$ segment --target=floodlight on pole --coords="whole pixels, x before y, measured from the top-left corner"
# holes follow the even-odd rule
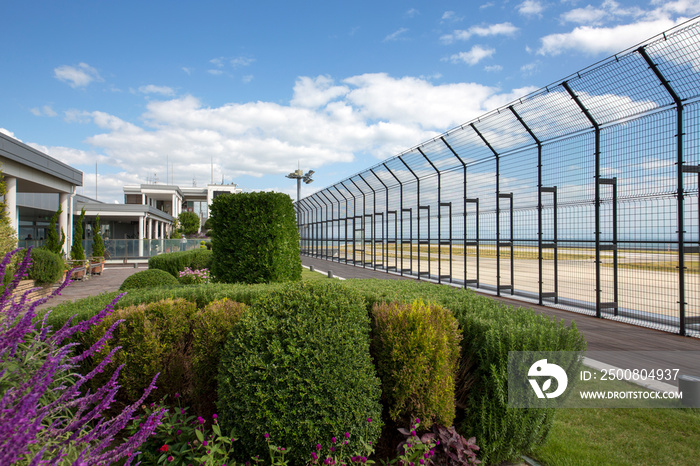
[[[312,170],[310,170],[304,175],[303,170],[299,169],[295,171],[286,175],[286,178],[293,179],[297,179],[297,202],[301,201],[300,200],[301,188],[301,181],[304,181],[304,183],[309,184],[313,181],[312,176],[315,172]]]

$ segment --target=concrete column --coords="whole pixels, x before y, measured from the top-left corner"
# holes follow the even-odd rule
[[[59,193],[59,203],[62,211],[59,217],[59,229],[58,233],[60,242],[61,231],[65,234],[66,240],[65,238],[64,250],[67,255],[70,254],[70,250],[72,241],[72,231],[70,228],[69,217],[69,205],[70,195],[67,193]]]
[[[143,246],[144,232],[145,220],[143,216],[139,217],[139,224],[138,245],[139,257],[143,257],[144,253],[143,252]]]
[[[152,218],[148,218],[148,239],[152,239],[154,238],[153,231],[153,220]]]
[[[17,207],[16,203],[17,199],[17,178],[5,175],[4,177],[6,188],[5,200],[6,212],[10,220],[10,224],[17,234],[19,240],[18,225],[19,225]]]

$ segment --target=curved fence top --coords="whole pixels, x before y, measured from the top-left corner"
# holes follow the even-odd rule
[[[338,189],[350,197],[370,193],[372,189],[380,190],[436,175],[436,171],[442,172],[469,166],[485,159],[518,151],[596,127],[603,127],[700,97],[700,18],[696,18],[634,47],[609,58],[440,135],[322,190]]]

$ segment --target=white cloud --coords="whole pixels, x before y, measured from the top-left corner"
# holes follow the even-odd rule
[[[235,68],[240,67],[245,67],[251,65],[255,60],[255,59],[247,57],[237,57],[230,60],[230,62],[231,66]]]
[[[21,140],[20,139],[16,137],[14,133],[6,129],[7,128],[0,127],[0,133],[2,133],[21,142]]]
[[[463,20],[465,18],[461,17],[458,17],[454,11],[448,10],[449,11],[445,11],[441,17],[441,22],[458,22]]]
[[[95,81],[103,81],[96,69],[85,63],[81,63],[76,66],[63,65],[54,69],[54,76],[55,78],[67,83],[73,88],[84,87]]]
[[[201,182],[210,181],[212,161],[216,180],[223,174],[229,179],[242,176],[283,175],[300,162],[304,166],[318,168],[339,162],[352,162],[357,156],[384,159],[520,96],[525,90],[502,92],[496,88],[473,83],[434,84],[427,79],[409,77],[395,78],[383,73],[356,75],[338,82],[327,76],[299,77],[294,88],[294,95],[288,105],[270,102],[233,103],[210,108],[191,95],[148,102],[146,112],[134,123],[104,112],[69,111],[65,114],[69,121],[92,122],[101,130],[84,141],[94,149],[85,151],[57,147],[41,148],[60,159],[89,173],[97,160],[100,165],[100,200],[107,200],[107,182],[103,182],[103,172],[119,173],[112,197],[121,199],[121,185],[145,181],[145,177],[157,173],[164,179],[166,157],[174,167],[175,183],[189,185],[193,178]]]
[[[418,9],[412,8],[405,13],[406,18],[407,17],[412,18],[418,16],[420,13]]]
[[[489,66],[485,66],[484,69],[485,71],[490,72],[499,72],[503,70],[503,67],[500,65],[491,65]]]
[[[385,42],[391,41],[395,41],[403,38],[402,36],[407,32],[410,30],[406,28],[401,28],[396,31],[386,36],[384,39]]]
[[[474,65],[482,60],[491,56],[495,53],[495,49],[491,48],[486,48],[479,45],[475,45],[467,52],[461,52],[457,54],[451,55],[449,59],[452,63],[465,63],[470,65]]]
[[[524,76],[531,76],[537,72],[539,68],[539,63],[537,62],[532,62],[521,66],[520,70]]]
[[[536,16],[540,15],[545,8],[542,3],[536,0],[526,0],[517,6],[518,11],[521,15],[530,16]]]
[[[537,50],[538,54],[555,56],[568,51],[579,51],[589,55],[594,55],[602,53],[616,53],[643,41],[672,27],[680,22],[669,19],[660,19],[651,21],[643,21],[632,24],[628,24],[611,27],[599,27],[581,26],[568,33],[552,34],[541,38],[541,47]]]
[[[319,76],[314,79],[309,77],[301,77],[297,79],[294,88],[294,97],[290,103],[294,106],[299,106],[313,108],[324,106],[330,101],[346,94],[349,90],[347,86],[334,86],[333,80],[327,76]]]
[[[578,8],[562,14],[562,20],[566,22],[572,22],[580,24],[594,25],[598,25],[602,24],[603,20],[609,16],[606,11],[600,8],[596,8],[588,4],[585,8]]]
[[[45,105],[40,108],[36,107],[37,108],[31,108],[30,111],[33,115],[38,116],[45,116],[52,117],[57,116],[57,114],[50,105]]]
[[[144,94],[159,94],[167,96],[171,96],[175,94],[175,90],[167,86],[148,85],[144,86],[139,86],[138,91]]]
[[[94,165],[96,163],[108,163],[109,161],[107,157],[91,151],[85,151],[73,148],[57,146],[48,146],[32,143],[28,143],[28,145],[39,151],[44,153],[62,162],[72,166],[83,165]]]
[[[442,42],[448,44],[452,43],[457,40],[465,41],[476,35],[482,37],[498,35],[506,35],[510,36],[515,34],[520,29],[509,22],[481,26],[474,26],[466,30],[456,30],[449,34],[444,35],[440,38]]]

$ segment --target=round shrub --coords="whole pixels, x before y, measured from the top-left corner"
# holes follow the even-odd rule
[[[51,284],[57,282],[63,276],[65,272],[63,259],[59,255],[52,252],[47,249],[39,248],[31,248],[31,255],[32,265],[29,271],[29,278],[35,280],[36,284]]]
[[[449,310],[435,304],[427,305],[420,301],[411,303],[374,304],[372,311],[372,352],[382,384],[384,402],[388,409],[388,417],[400,426],[408,425],[416,418],[420,418],[423,428],[429,428],[435,423],[451,427],[455,416],[455,376],[460,353],[461,334],[456,319]]]
[[[179,284],[177,279],[167,272],[157,269],[148,269],[137,273],[136,273],[126,278],[120,287],[121,292],[131,289],[137,289],[164,286],[178,285]]]
[[[218,394],[219,415],[225,431],[233,429],[240,440],[237,451],[242,461],[268,449],[263,435],[268,433],[275,445],[288,447],[290,464],[306,464],[317,443],[327,445],[332,436],[343,440],[345,432],[350,433],[348,451],[359,448],[360,439],[375,443],[381,431],[380,385],[369,352],[369,319],[362,297],[340,284],[320,282],[303,282],[285,285],[281,290],[262,297],[249,308],[233,328],[221,357]]]

